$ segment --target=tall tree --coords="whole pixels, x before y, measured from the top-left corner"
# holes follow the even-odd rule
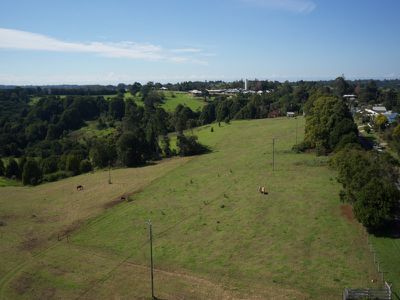
[[[34,185],[39,184],[42,178],[42,172],[36,160],[32,159],[28,159],[25,164],[23,169],[22,176],[22,183],[25,185]]]

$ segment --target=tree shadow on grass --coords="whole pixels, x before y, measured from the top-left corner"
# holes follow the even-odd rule
[[[359,141],[363,148],[367,150],[369,150],[373,149],[373,146],[376,142],[376,138],[372,136],[365,137],[360,135],[359,137]]]
[[[387,224],[384,228],[371,232],[374,236],[379,237],[383,237],[395,239],[400,239],[400,216],[398,216],[395,220]]]
[[[393,299],[396,300],[400,300],[400,295],[397,293],[396,292],[392,292],[393,297],[394,295]]]

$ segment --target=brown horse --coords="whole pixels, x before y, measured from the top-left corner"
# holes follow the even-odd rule
[[[79,185],[76,187],[77,191],[81,191],[85,188],[81,185]]]

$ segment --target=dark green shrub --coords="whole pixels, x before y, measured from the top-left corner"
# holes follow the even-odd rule
[[[24,165],[24,168],[22,174],[22,183],[25,185],[36,185],[40,183],[42,179],[42,172],[40,168],[38,163],[33,159],[28,159]]]
[[[87,173],[93,170],[92,165],[89,160],[82,160],[80,163],[79,170],[80,168],[80,173]]]
[[[53,173],[44,175],[42,180],[45,182],[53,182],[58,180],[61,179],[67,178],[73,176],[73,174],[72,172],[64,171],[60,171]]]

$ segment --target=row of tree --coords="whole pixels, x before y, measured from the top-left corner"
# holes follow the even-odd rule
[[[359,142],[357,128],[346,104],[340,97],[327,93],[319,95],[315,94],[308,100],[305,106],[306,116],[306,126],[304,142],[294,147],[296,150],[315,149],[318,155],[324,155],[334,152],[330,165],[338,170],[338,180],[344,188],[340,193],[341,200],[351,204],[356,218],[367,228],[372,231],[380,230],[394,220],[396,212],[399,207],[399,201],[400,193],[395,183],[398,181],[397,163],[389,154],[363,150]]]
[[[372,231],[382,230],[394,220],[399,206],[400,193],[395,183],[398,180],[397,163],[389,154],[383,154],[373,151],[366,151],[358,147],[347,147],[338,152],[331,161],[332,165],[338,170],[338,181],[342,183],[343,189],[340,193],[341,200],[351,204],[356,218],[367,228]]]

